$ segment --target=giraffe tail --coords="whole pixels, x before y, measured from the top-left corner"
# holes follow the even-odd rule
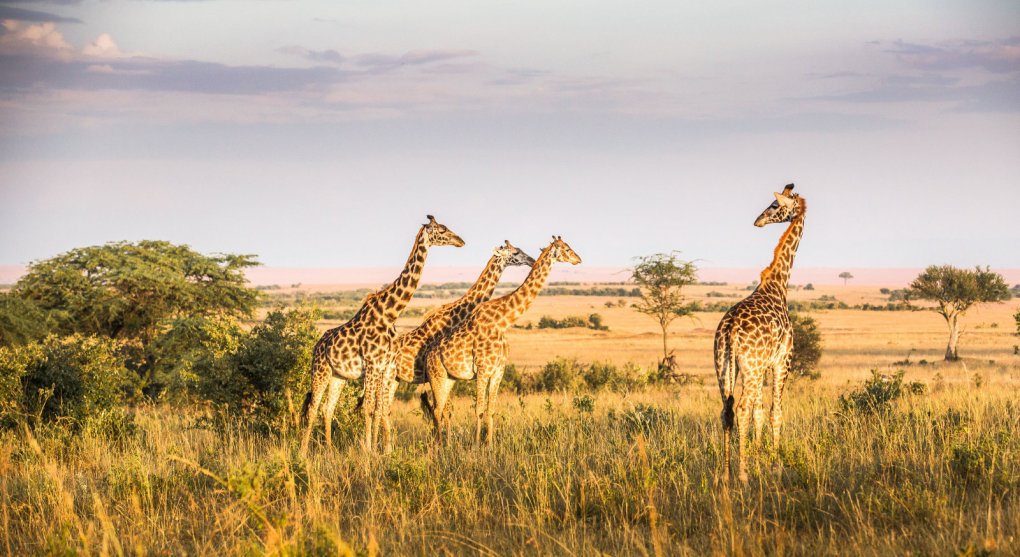
[[[309,390],[305,397],[302,405],[302,409],[300,415],[304,422],[309,424],[312,418],[309,414],[311,405],[312,396],[312,392],[313,391]]]
[[[732,345],[732,338],[727,334],[722,334],[717,337],[715,349],[716,369],[724,405],[722,413],[722,419],[724,427],[729,428],[733,427],[734,421],[734,409],[735,401],[733,393],[737,371],[736,359]]]
[[[436,418],[434,409],[432,404],[429,399],[428,392],[423,391],[420,395],[420,406],[424,417],[428,420],[435,422]]]

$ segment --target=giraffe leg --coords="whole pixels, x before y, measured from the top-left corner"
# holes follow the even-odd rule
[[[346,381],[340,377],[332,376],[330,379],[323,412],[326,446],[332,447],[332,424],[335,413],[335,409]]]
[[[765,418],[763,406],[763,395],[761,389],[754,393],[753,416],[754,429],[750,432],[754,437],[754,442],[756,449],[760,448],[762,444],[764,434]]]
[[[382,437],[383,453],[388,454],[392,451],[391,428],[390,414],[393,401],[395,397],[395,392],[398,386],[398,382],[395,377],[388,380],[388,389],[382,401],[383,405],[381,413]]]
[[[747,451],[746,442],[749,436],[749,428],[751,420],[752,402],[743,392],[736,408],[736,424],[738,443],[738,477],[742,484],[748,483],[747,464]]]
[[[778,455],[780,438],[783,418],[782,413],[782,401],[785,384],[789,371],[790,362],[793,356],[787,356],[782,364],[775,367],[773,381],[773,388],[771,412],[772,448]],[[775,472],[781,471],[782,462],[777,456],[775,463]]]
[[[490,447],[493,443],[494,433],[493,406],[503,374],[503,368],[501,365],[492,376],[488,383],[487,402],[485,412],[487,427],[486,443]]]
[[[730,466],[730,445],[732,441],[732,434],[734,423],[734,401],[731,395],[724,403],[724,407],[721,414],[722,428],[722,435],[721,444],[723,453],[722,464],[722,471],[721,475],[724,483],[728,485],[731,471]]]
[[[444,428],[448,428],[449,420],[449,416],[446,411],[449,397],[455,381],[444,374],[432,372],[430,375],[430,382],[433,394],[432,415],[435,428],[435,438],[437,445],[443,444],[444,434]],[[449,433],[447,429],[446,436],[447,441]]]
[[[362,410],[364,419],[364,427],[363,448],[368,452],[373,452],[375,445],[375,436],[377,401],[378,393],[373,384],[375,370],[372,365],[366,367],[364,375],[364,390]]]
[[[320,361],[313,361],[312,372],[312,383],[308,397],[307,407],[305,415],[306,427],[302,438],[300,452],[302,455],[306,455],[315,419],[317,415],[321,401],[327,389],[329,382],[328,380],[332,375],[330,371],[324,368]]]
[[[487,405],[486,399],[488,382],[490,375],[479,372],[476,377],[476,391],[475,410],[476,418],[475,445],[480,447],[481,441],[483,419]]]

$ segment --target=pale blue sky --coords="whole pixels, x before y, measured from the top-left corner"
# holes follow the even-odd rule
[[[78,246],[125,239],[157,238],[190,244],[203,251],[257,253],[266,265],[309,267],[400,265],[423,215],[432,213],[467,239],[467,246],[430,257],[430,265],[478,266],[504,237],[535,252],[559,233],[593,266],[627,265],[632,256],[675,249],[714,267],[762,267],[781,230],[750,225],[777,189],[791,180],[811,205],[798,265],[813,267],[914,267],[935,263],[1020,267],[1020,14],[1018,2],[476,2],[61,1],[0,2],[0,265],[24,264]]]

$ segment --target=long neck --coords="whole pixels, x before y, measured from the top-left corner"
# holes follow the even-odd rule
[[[465,294],[462,299],[477,303],[487,300],[491,297],[505,268],[505,261],[496,255],[493,255],[476,281]]]
[[[428,244],[425,240],[426,235],[424,227],[417,234],[414,245],[401,273],[395,281],[378,292],[376,296],[380,308],[386,318],[392,321],[397,319],[412,297],[418,286],[429,248]]]
[[[552,252],[552,245],[543,251],[522,284],[514,291],[504,297],[505,303],[505,311],[502,321],[508,325],[514,322],[529,309],[534,300],[543,287],[549,275],[553,261]]]
[[[799,214],[791,221],[788,227],[781,237],[775,249],[772,263],[762,271],[760,289],[767,289],[780,295],[784,298],[786,297],[790,275],[795,256],[803,233],[806,210],[806,204],[803,199],[799,197],[800,209]]]

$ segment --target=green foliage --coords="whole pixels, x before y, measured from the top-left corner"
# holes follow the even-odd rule
[[[817,367],[822,355],[823,349],[821,335],[816,322],[812,317],[795,314],[790,314],[790,319],[793,331],[793,340],[794,348],[790,371],[794,376],[815,379],[820,378],[820,373],[816,371]]]
[[[573,408],[582,414],[592,414],[595,409],[595,398],[590,395],[586,394],[584,395],[575,396],[572,401]]]
[[[102,419],[109,414],[123,414],[121,405],[134,399],[139,395],[137,377],[125,367],[123,351],[126,343],[102,337],[75,334],[65,337],[49,336],[41,341],[20,346],[0,348],[0,393],[3,397],[0,407],[0,419],[9,426],[23,417],[30,416],[38,422],[60,421],[75,430],[94,420]]]
[[[954,314],[963,313],[975,303],[994,302],[1008,300],[1011,296],[1003,277],[997,273],[978,267],[973,270],[959,269],[950,265],[930,266],[914,280],[908,291],[910,298],[935,301],[938,306],[937,311],[948,318]]]
[[[46,336],[51,327],[50,319],[47,313],[30,300],[7,293],[0,293],[0,347],[18,345],[42,339]]]
[[[259,429],[275,431],[293,421],[301,406],[299,396],[305,393],[313,346],[319,335],[315,326],[318,316],[317,311],[300,308],[284,311],[274,310],[246,336],[240,339],[235,350],[225,353],[221,358],[203,358],[195,369],[200,378],[199,388],[204,397],[214,403],[219,411],[230,416],[241,416],[246,422]]]
[[[50,259],[33,263],[14,288],[15,295],[33,302],[54,316],[57,332],[92,334],[124,339],[138,339],[146,343],[156,336],[165,321],[187,316],[248,316],[255,307],[258,293],[245,285],[244,269],[259,264],[251,255],[204,256],[185,246],[162,241],[141,241],[136,243],[120,242],[74,249]]]
[[[840,406],[845,413],[871,414],[887,412],[890,408],[893,402],[901,397],[904,392],[903,383],[904,371],[900,370],[890,375],[883,374],[877,370],[871,370],[872,377],[865,381],[861,388],[839,396]]]
[[[656,319],[661,327],[663,336],[663,358],[668,355],[667,332],[669,324],[679,316],[690,315],[694,310],[694,306],[686,303],[683,287],[697,283],[697,268],[693,261],[684,261],[679,258],[679,252],[661,253],[637,258],[638,262],[632,270],[632,279],[641,290],[641,299],[634,306],[638,311]]]
[[[587,328],[595,330],[605,331],[609,330],[608,326],[604,325],[602,316],[597,313],[592,313],[587,318],[578,316],[569,316],[561,319],[557,319],[547,316],[542,316],[539,321],[538,328],[543,329],[549,328],[554,329],[558,329],[578,327]]]
[[[152,384],[162,387],[151,394],[166,400],[177,402],[191,401],[198,392],[202,370],[208,370],[219,360],[237,351],[245,335],[236,322],[225,318],[196,316],[180,318],[172,321],[167,331],[155,339],[148,351],[152,360]]]
[[[1013,316],[1016,322],[1017,334],[1020,335],[1020,311],[1019,311]]]
[[[575,359],[557,358],[544,366],[536,378],[535,391],[553,392],[574,390],[581,378],[583,371],[581,364]]]

